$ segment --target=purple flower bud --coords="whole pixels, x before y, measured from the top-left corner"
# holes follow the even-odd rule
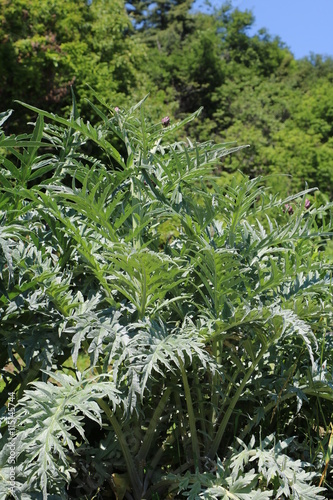
[[[293,207],[291,205],[287,204],[285,204],[285,209],[284,207],[283,212],[286,212],[287,211],[291,216],[294,212]]]
[[[116,113],[120,112],[119,111],[119,107],[115,106],[117,107],[114,108]]]
[[[310,200],[306,199],[305,202],[305,209],[309,209],[311,205]]]
[[[163,126],[166,127],[170,124],[170,120],[169,116],[167,116],[163,118],[162,119],[161,121]]]

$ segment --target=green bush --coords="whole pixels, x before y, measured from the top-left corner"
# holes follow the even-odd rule
[[[332,445],[330,410],[333,398],[332,373],[332,276],[323,249],[332,232],[331,205],[309,206],[307,190],[283,200],[268,195],[262,180],[238,176],[226,187],[219,187],[214,176],[219,159],[235,150],[214,143],[170,142],[179,129],[200,115],[200,110],[180,123],[168,123],[167,118],[154,125],[144,114],[144,100],[128,111],[90,104],[99,124],[86,123],[78,116],[74,99],[69,120],[27,105],[37,116],[32,134],[16,136],[0,135],[1,161],[0,179],[1,315],[2,423],[1,427],[0,490],[3,498],[11,494],[15,499],[116,498],[148,499],[185,497],[192,498],[322,498],[324,480],[327,487]],[[91,360],[88,370],[78,369],[78,359]],[[10,419],[15,399],[15,430]],[[11,115],[3,112],[1,124]],[[121,152],[113,145],[122,142]],[[12,444],[16,447],[14,467]]]

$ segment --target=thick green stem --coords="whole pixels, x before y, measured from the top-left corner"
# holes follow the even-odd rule
[[[216,389],[219,383],[220,374],[216,371],[214,375],[212,375],[212,381],[211,388],[212,392],[211,396],[212,406],[211,423],[210,421],[211,427],[211,432],[216,421],[218,412],[217,409],[219,405],[219,401],[220,397]],[[217,363],[221,364],[222,362],[223,341],[219,339],[214,339],[212,344],[213,356]],[[212,437],[212,431],[211,434]]]
[[[150,421],[150,423],[145,435],[143,442],[139,451],[136,458],[138,462],[145,461],[148,454],[150,450],[154,437],[156,437],[156,431],[160,418],[171,393],[171,388],[167,388],[164,393]]]
[[[135,180],[133,177],[131,180],[131,189],[132,207],[133,207],[132,214],[132,221],[133,243],[133,247],[136,249],[140,249],[141,245],[141,237],[136,234],[139,226],[141,208],[140,197],[138,196],[138,192],[136,192]]]
[[[195,467],[196,469],[200,470],[200,461],[199,463],[200,453],[199,444],[196,427],[196,422],[189,385],[184,363],[179,359],[182,377],[184,389],[188,415],[189,419],[189,423],[191,435],[192,448],[193,452],[193,456]]]
[[[246,373],[242,381],[238,387],[234,395],[231,399],[228,408],[225,413],[221,423],[219,427],[214,440],[207,454],[208,458],[213,460],[217,453],[219,447],[232,414],[237,403],[247,383],[263,356],[267,352],[268,346],[263,346],[258,355]]]
[[[224,392],[224,399],[222,404],[220,405],[218,415],[222,415],[224,411],[224,408],[229,405],[229,396],[231,393],[236,384],[236,381],[239,377],[241,373],[244,373],[244,369],[240,370],[239,367],[237,370],[236,368],[232,376],[228,378],[229,382]],[[216,424],[216,421],[213,423]]]
[[[212,375],[211,392],[212,409],[211,420],[211,425],[214,425],[216,418],[218,403],[218,395],[216,392],[216,386],[218,382],[218,373],[216,372]],[[217,347],[218,341],[214,339],[212,347],[213,355],[214,359],[217,359],[218,353],[218,349]]]
[[[120,425],[116,417],[112,412],[106,402],[102,399],[98,397],[97,402],[101,408],[107,416],[115,432],[119,443],[123,453],[127,468],[127,471],[129,475],[133,492],[133,496],[135,500],[141,500],[142,496],[142,492],[143,486],[142,482],[140,478],[132,456],[123,433]]]
[[[175,422],[174,434],[177,439],[178,458],[181,463],[182,457],[180,447],[180,443],[183,445],[184,456],[187,462],[189,460],[187,447],[186,444],[186,438],[187,434],[185,421],[185,417],[183,409],[180,395],[178,391],[174,391],[174,397],[177,410],[177,423]]]
[[[202,395],[202,392],[199,380],[198,373],[196,369],[196,366],[194,364],[194,378],[196,390],[199,414],[201,431],[203,436],[204,436],[205,444],[207,440],[207,429],[205,423],[206,414],[205,411],[205,407]]]
[[[143,319],[145,314],[147,297],[147,278],[146,271],[144,265],[142,266],[141,281],[141,301],[139,314],[140,319]]]

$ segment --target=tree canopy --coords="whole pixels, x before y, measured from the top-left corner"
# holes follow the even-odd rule
[[[3,108],[15,108],[17,120],[22,122],[22,107],[16,106],[14,100],[20,100],[58,112],[71,104],[70,86],[74,86],[79,101],[91,94],[86,85],[103,92],[106,99],[115,99],[130,93],[132,87],[136,85],[137,71],[140,66],[143,53],[138,44],[130,35],[133,28],[128,17],[122,0],[95,0],[89,4],[84,0],[50,2],[33,0],[24,1],[20,0],[0,0],[0,93]]]

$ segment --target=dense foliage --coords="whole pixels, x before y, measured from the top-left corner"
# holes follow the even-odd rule
[[[205,13],[195,12],[191,0],[132,0],[125,3],[121,0],[101,0],[68,2],[64,0],[50,3],[45,0],[0,0],[0,91],[2,110],[13,108],[16,112],[9,124],[13,132],[21,133],[29,116],[13,101],[17,99],[59,113],[70,109],[70,85],[74,84],[81,116],[91,121],[93,112],[85,104],[85,97],[92,98],[88,84],[113,106],[130,106],[132,101],[150,93],[149,107],[151,115],[156,119],[161,115],[168,115],[178,119],[188,115],[203,105],[201,119],[185,129],[188,135],[201,141],[213,139],[217,142],[235,141],[239,144],[249,144],[250,148],[241,155],[234,155],[224,162],[221,174],[223,184],[237,169],[252,177],[265,174],[265,181],[275,193],[291,194],[306,187],[318,187],[323,195],[331,199],[333,194],[333,119],[333,66],[332,59],[313,55],[298,61],[278,37],[273,39],[263,28],[253,36],[247,35],[255,20],[250,11],[241,12],[226,2],[220,10]]]
[[[219,160],[234,151],[225,145],[172,140],[200,114],[200,110],[179,124],[164,119],[155,124],[145,115],[144,100],[128,111],[91,103],[92,112],[101,119],[94,127],[79,117],[75,102],[69,119],[28,106],[37,116],[31,135],[0,135],[1,279],[1,366],[2,370],[0,480],[1,495],[20,499],[113,498],[142,499],[191,498],[255,499],[278,498],[323,499],[332,485],[330,470],[332,443],[332,275],[323,250],[332,230],[332,205],[315,206],[309,202],[310,190],[283,199],[269,194],[260,178],[235,177],[229,185],[219,187],[214,173]],[[87,156],[88,144],[92,143],[98,155]],[[15,424],[7,417],[15,401]],[[11,117],[9,112],[1,114],[1,125]],[[113,144],[123,143],[119,151]]]
[[[194,12],[192,0],[96,0],[88,1],[0,0],[0,257],[0,401],[0,496],[7,499],[153,499],[189,498],[253,500],[271,498],[313,499],[332,498],[333,398],[332,245],[333,129],[333,59],[313,55],[298,62],[280,39],[271,37],[264,29],[249,37],[254,15],[232,8],[230,3],[211,13]]]
[[[3,109],[14,108],[16,112],[12,125],[18,124],[18,130],[22,131],[26,115],[23,108],[16,105],[14,100],[20,99],[38,106],[46,106],[50,110],[56,111],[70,106],[70,86],[75,85],[77,93],[82,100],[89,92],[87,85],[92,85],[97,92],[102,90],[105,98],[121,101],[136,84],[138,69],[142,61],[143,52],[140,47],[130,36],[132,27],[121,0],[95,0],[89,4],[84,0],[50,2],[35,0],[0,0],[0,96]]]

